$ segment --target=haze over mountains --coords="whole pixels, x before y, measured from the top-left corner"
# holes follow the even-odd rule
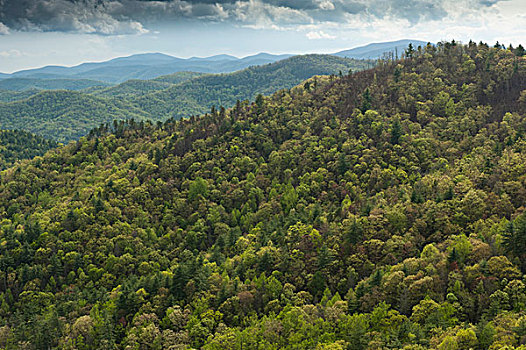
[[[264,53],[242,58],[222,54],[204,58],[196,57],[183,59],[159,53],[149,53],[116,58],[106,62],[86,63],[72,67],[51,66],[21,71],[0,78],[0,128],[25,130],[62,142],[73,140],[85,135],[93,128],[116,119],[156,120],[177,119],[205,113],[212,107],[231,107],[239,100],[254,100],[258,94],[269,95],[281,89],[288,89],[316,75],[339,75],[372,67],[375,62],[367,58],[379,58],[386,52],[402,52],[411,41],[415,47],[425,42],[404,40],[395,42],[373,44],[328,55],[275,55]]]
[[[373,67],[376,62],[372,59],[382,57],[385,52],[396,52],[400,55],[411,42],[414,47],[427,45],[423,41],[403,40],[394,42],[378,43],[343,51],[329,55],[313,55],[295,56],[288,54],[276,55],[265,53],[239,58],[224,54],[207,57],[194,57],[183,59],[159,53],[148,53],[116,58],[105,62],[85,63],[72,67],[50,66],[0,75],[0,128],[25,130],[62,142],[73,140],[85,135],[93,128],[116,119],[156,120],[161,121],[171,118],[177,119],[205,113],[212,107],[231,107],[239,100],[254,100],[258,94],[269,95],[281,89],[288,89],[316,75],[340,75]]]
[[[120,83],[132,79],[146,80],[183,71],[188,71],[206,73],[229,73],[252,66],[268,64],[293,56],[293,54],[283,54],[277,55],[266,53],[262,53],[241,58],[223,54],[204,58],[198,57],[193,57],[185,59],[171,56],[160,53],[146,53],[116,58],[105,62],[85,63],[72,67],[53,66],[24,70],[9,74],[0,74],[0,79],[5,79],[0,84],[0,89],[11,90],[23,90],[31,88],[48,89],[69,89],[76,90],[80,88],[70,88],[72,79],[82,80],[81,88],[98,85],[113,84]],[[375,43],[332,54],[336,56],[357,59],[380,59],[385,52],[403,52],[410,42],[415,46],[428,44],[426,42],[417,40],[402,40],[393,42]],[[28,79],[55,80],[51,84]],[[26,80],[18,80],[22,77]]]
[[[67,77],[74,79],[88,79],[97,80],[108,83],[119,83],[131,79],[152,79],[159,76],[171,74],[182,71],[190,71],[208,73],[227,73],[243,69],[251,66],[272,63],[287,58],[293,55],[275,55],[263,53],[242,58],[225,55],[220,55],[204,58],[193,57],[187,59],[179,58],[159,53],[146,53],[116,58],[108,61],[95,63],[85,63],[72,67],[50,66],[34,69],[19,71],[7,76],[11,78],[22,78],[55,79]]]

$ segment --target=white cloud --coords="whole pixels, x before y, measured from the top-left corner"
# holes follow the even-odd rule
[[[329,39],[336,39],[336,36],[331,35],[324,32],[320,30],[321,31],[311,31],[306,34],[306,37],[310,40]]]
[[[5,35],[9,34],[9,29],[6,25],[1,22],[0,23],[0,35]]]
[[[155,28],[157,24],[177,22],[181,19],[188,20],[218,22],[231,22],[248,27],[262,29],[289,30],[295,31],[299,25],[316,24],[318,28],[314,32],[320,32],[334,22],[343,27],[352,26],[356,23],[363,23],[370,29],[370,23],[387,24],[402,21],[408,25],[404,28],[393,28],[393,30],[410,30],[421,23],[433,25],[442,21],[447,22],[452,19],[460,23],[480,18],[491,13],[495,16],[515,16],[518,12],[524,15],[526,8],[526,0],[194,0],[67,0],[0,0],[0,18],[4,18],[5,25],[14,30],[33,31],[49,31],[100,34],[106,35],[139,34],[149,32],[145,27]],[[313,33],[310,38],[329,38],[325,35]],[[0,34],[9,30],[0,23]]]
[[[11,50],[4,51],[0,51],[0,57],[5,58],[17,58],[22,56],[24,54],[18,50],[14,49]]]
[[[335,8],[334,4],[329,0],[322,0],[318,5],[320,9],[325,10],[334,10]]]
[[[313,22],[312,18],[302,11],[287,7],[270,5],[259,0],[250,0],[248,1],[237,1],[232,11],[233,16],[236,20],[245,24],[253,28],[264,29],[278,29],[288,25],[295,25],[306,22],[308,23]]]
[[[12,6],[0,6],[0,11],[18,7],[18,12],[0,13],[0,34],[15,33],[22,31],[36,31],[99,34],[103,36],[136,34],[155,33],[183,20],[186,26],[197,26],[204,22],[230,23],[234,26],[262,30],[297,32],[301,39],[318,40],[336,39],[344,45],[408,38],[436,41],[455,38],[465,41],[469,39],[520,42],[526,38],[526,0],[226,0],[107,0],[0,0],[0,4],[8,3]],[[334,46],[337,41],[331,41],[330,45]]]

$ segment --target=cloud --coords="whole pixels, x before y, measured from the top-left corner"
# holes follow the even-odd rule
[[[248,1],[237,1],[231,9],[232,18],[234,21],[260,28],[271,28],[276,29],[281,26],[294,25],[313,22],[312,20],[307,14],[300,10],[284,6],[277,6],[257,0],[250,0]]]
[[[14,49],[10,50],[4,51],[0,51],[0,57],[5,58],[17,58],[23,56],[23,53],[18,50]]]
[[[323,10],[333,10],[335,9],[335,5],[330,1],[328,0],[324,0],[319,3],[319,8]]]
[[[9,34],[9,29],[6,25],[1,22],[0,23],[0,35],[5,35]]]
[[[0,5],[1,12],[0,17],[13,28],[20,31],[49,31],[83,33],[108,35],[123,34],[137,34],[146,33],[147,31],[140,22],[129,18],[117,18],[111,14],[113,8],[123,4],[117,1],[106,3],[94,0],[73,1],[65,0],[44,0],[40,1],[20,0],[4,0]]]
[[[336,36],[330,35],[320,30],[321,31],[311,31],[306,34],[306,36],[309,40],[328,39],[336,39]]]
[[[316,24],[320,26],[332,23],[347,25],[351,22],[373,23],[379,20],[388,21],[402,21],[412,27],[423,22],[440,21],[459,14],[473,15],[489,9],[495,9],[499,4],[515,0],[197,0],[193,1],[189,0],[0,0],[0,33],[8,32],[7,26],[12,30],[31,31],[51,31],[100,34],[104,35],[139,34],[148,32],[149,28],[160,23],[175,23],[183,21],[214,22],[226,22],[253,28],[290,29],[295,30],[294,26]],[[311,37],[318,35],[326,39],[318,30]]]

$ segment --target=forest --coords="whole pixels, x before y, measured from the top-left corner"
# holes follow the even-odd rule
[[[19,130],[0,130],[0,171],[12,166],[14,163],[20,160],[33,158],[36,156],[42,156],[49,150],[60,146],[55,141],[49,140],[43,137]]]
[[[257,95],[253,101],[239,101],[230,109],[216,107],[201,115],[183,119],[116,121],[98,126],[85,137],[2,171],[0,179],[0,347],[4,349],[366,349],[447,350],[526,349],[526,58],[523,50],[498,44],[445,42],[406,50],[403,59],[382,59],[373,69],[314,78],[267,96]]]

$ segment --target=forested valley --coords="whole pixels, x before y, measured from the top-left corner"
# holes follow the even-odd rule
[[[418,48],[409,48],[401,60],[380,60],[374,69],[313,78],[268,96],[258,94],[252,102],[238,101],[233,108],[212,108],[210,112],[184,119],[115,121],[97,127],[86,136],[1,172],[0,182],[0,347],[7,349],[329,349],[526,349],[526,60],[524,50],[484,44],[445,42]]]

